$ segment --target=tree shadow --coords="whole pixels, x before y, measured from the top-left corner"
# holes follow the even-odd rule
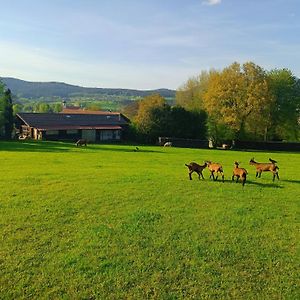
[[[89,149],[97,151],[105,151],[120,152],[124,152],[137,153],[135,154],[142,153],[160,153],[164,154],[167,153],[159,150],[147,150],[139,148],[139,150],[138,150],[134,147],[121,148],[107,147],[102,148],[96,147],[93,144]]]
[[[106,147],[107,144],[88,144],[87,146],[83,146],[77,147],[74,143],[70,142],[48,141],[39,141],[32,140],[28,141],[0,141],[0,151],[28,152],[53,152],[60,153],[64,152],[73,151],[77,153],[85,153],[86,150],[90,152],[106,151],[119,152],[145,153],[166,153],[159,150],[150,150],[144,149],[140,147],[136,148],[135,146],[117,147]],[[101,147],[101,145],[105,146],[105,147]]]
[[[0,151],[4,151],[25,152],[63,152],[70,151],[73,147],[74,149],[74,144],[61,142],[55,142],[35,141],[32,140],[28,141],[2,141],[0,144]]]

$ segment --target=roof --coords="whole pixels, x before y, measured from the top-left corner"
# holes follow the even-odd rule
[[[108,130],[119,130],[123,128],[120,126],[52,126],[54,127],[47,126],[46,128],[46,126],[42,128],[36,128],[42,131],[51,130],[75,130],[82,129],[89,130],[93,129]]]
[[[119,129],[123,126],[128,124],[129,120],[120,113],[114,114],[81,114],[77,113],[73,114],[57,113],[20,113],[16,115],[20,119],[28,126],[40,129],[41,130],[76,129]]]
[[[96,111],[91,110],[83,109],[80,107],[65,107],[67,108],[63,108],[63,110],[59,113],[72,114],[89,114],[112,115],[117,115],[121,114],[119,112],[101,111],[96,110]]]

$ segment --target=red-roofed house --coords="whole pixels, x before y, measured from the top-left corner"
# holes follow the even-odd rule
[[[98,112],[79,110],[75,110],[69,113],[64,112],[60,113],[21,113],[17,114],[17,120],[16,125],[22,137],[27,137],[35,139],[56,140],[75,140],[80,138],[84,138],[91,142],[104,141],[115,141],[121,139],[123,130],[127,128],[130,122],[129,119],[120,113],[104,112]]]

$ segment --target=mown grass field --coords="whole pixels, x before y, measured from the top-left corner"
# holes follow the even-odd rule
[[[272,153],[151,147],[141,146],[139,152],[133,152],[134,146],[116,145],[90,145],[86,148],[77,148],[70,144],[51,142],[0,142],[0,159],[1,169],[0,192],[0,299],[217,299],[299,299],[299,264],[300,260],[299,243],[300,153]],[[204,171],[205,181],[199,181],[196,174],[191,182],[188,178],[188,172],[184,164],[193,161],[201,163],[204,159],[223,163],[226,183],[210,181],[208,170]],[[273,183],[271,173],[263,173],[262,178],[256,180],[254,168],[247,163],[253,157],[259,161],[267,161],[269,157],[278,161],[280,180]],[[233,164],[236,159],[250,172],[245,186],[231,182]]]

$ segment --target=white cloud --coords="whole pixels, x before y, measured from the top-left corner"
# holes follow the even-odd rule
[[[210,5],[211,6],[220,4],[222,0],[208,0],[201,2],[206,5]]]

